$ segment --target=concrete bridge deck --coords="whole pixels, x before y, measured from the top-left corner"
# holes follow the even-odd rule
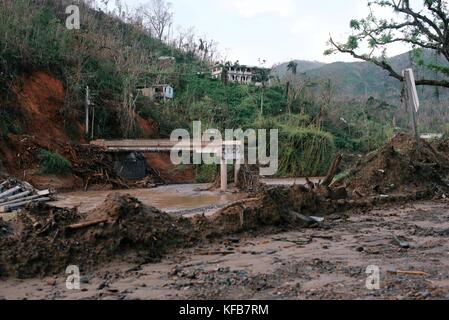
[[[162,139],[152,140],[134,140],[129,139],[125,140],[96,140],[89,143],[106,149],[104,151],[111,152],[170,152],[173,150],[177,150],[181,151],[183,150],[202,153],[215,153],[224,146],[240,145],[240,142],[236,141],[226,141],[218,142],[202,141],[201,143],[193,140],[189,142],[180,142]]]
[[[221,185],[221,189],[224,193],[227,189],[227,168],[228,160],[234,160],[234,180],[237,184],[240,167],[240,157],[243,146],[240,141],[219,141],[215,142],[207,141],[200,141],[192,140],[188,142],[181,142],[161,139],[157,140],[128,140],[96,140],[91,142],[91,145],[99,146],[105,149],[105,152],[117,153],[124,152],[158,153],[176,151],[185,151],[201,153],[217,154],[221,156],[220,167]]]

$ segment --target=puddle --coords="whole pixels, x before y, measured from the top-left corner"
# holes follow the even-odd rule
[[[300,185],[304,185],[308,182],[306,182],[306,178],[280,178],[278,179],[262,179],[262,182],[268,185],[273,186],[287,186]],[[314,178],[309,178],[311,182],[318,183],[321,179],[321,181],[324,180],[324,177],[312,177]]]
[[[74,192],[58,194],[57,201],[48,203],[58,207],[71,208],[78,207],[80,212],[87,212],[101,205],[107,196],[114,193],[128,194],[138,199],[146,205],[153,206],[163,211],[174,213],[184,211],[192,213],[196,210],[201,211],[210,211],[247,197],[246,193],[221,193],[217,191],[198,191],[198,189],[204,189],[210,185],[204,184],[195,184],[193,185],[177,185],[163,186],[152,189],[138,189],[126,190]]]

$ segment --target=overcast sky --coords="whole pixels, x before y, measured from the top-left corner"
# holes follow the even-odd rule
[[[228,60],[233,61],[239,60],[243,64],[257,65],[259,58],[267,60],[267,66],[277,63],[294,59],[313,60],[327,62],[352,60],[349,56],[340,54],[327,57],[323,55],[330,32],[335,39],[345,40],[349,31],[349,21],[353,18],[361,18],[366,17],[368,13],[367,0],[169,0],[173,6],[175,25],[186,27],[194,26],[199,35],[205,35],[217,41],[221,50],[226,53]],[[397,46],[387,53],[393,55],[405,52],[408,48]],[[147,2],[143,0],[122,0],[131,6]]]

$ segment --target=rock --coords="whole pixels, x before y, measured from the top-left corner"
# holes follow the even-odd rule
[[[171,276],[175,276],[177,275],[183,271],[183,267],[180,265],[176,265],[172,270],[170,273]]]
[[[363,247],[359,247],[355,250],[358,252],[363,252],[364,250],[364,248]]]
[[[423,298],[426,299],[424,298],[429,298],[431,295],[431,293],[427,291],[421,291],[423,292],[419,292],[418,295]]]
[[[101,282],[97,289],[97,290],[101,290],[108,286],[108,282],[106,281],[102,281],[104,282]]]
[[[89,284],[90,280],[89,277],[85,276],[81,276],[80,279],[80,283],[87,284]]]
[[[233,243],[238,243],[240,242],[240,238],[236,236],[229,236],[228,239],[230,241]]]

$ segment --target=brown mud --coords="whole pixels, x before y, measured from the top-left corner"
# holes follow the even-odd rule
[[[449,156],[449,149],[446,142],[439,142],[439,147],[434,147],[434,145],[422,139],[418,147],[416,142],[412,137],[405,135],[397,135],[380,150],[367,156],[358,163],[340,185],[344,185],[349,189],[353,191],[360,196],[375,195],[387,195],[399,193],[411,193],[422,192],[427,193],[444,192],[448,192]]]
[[[242,234],[225,237],[220,241],[172,251],[159,262],[147,264],[137,264],[126,261],[117,261],[97,268],[93,271],[81,270],[81,290],[67,290],[66,285],[67,274],[63,272],[47,277],[22,280],[13,278],[2,280],[0,287],[0,298],[11,299],[79,299],[96,300],[177,299],[196,300],[225,299],[238,300],[259,299],[290,300],[343,299],[440,300],[449,299],[449,245],[448,239],[449,204],[445,201],[419,201],[412,204],[397,205],[388,208],[382,207],[367,211],[352,211],[348,214],[328,215],[324,224],[317,228],[294,230],[280,230],[272,234]],[[368,266],[378,266],[380,273],[380,290],[370,290],[366,287]],[[393,240],[393,235],[400,236],[411,245],[407,250],[402,248]]]

